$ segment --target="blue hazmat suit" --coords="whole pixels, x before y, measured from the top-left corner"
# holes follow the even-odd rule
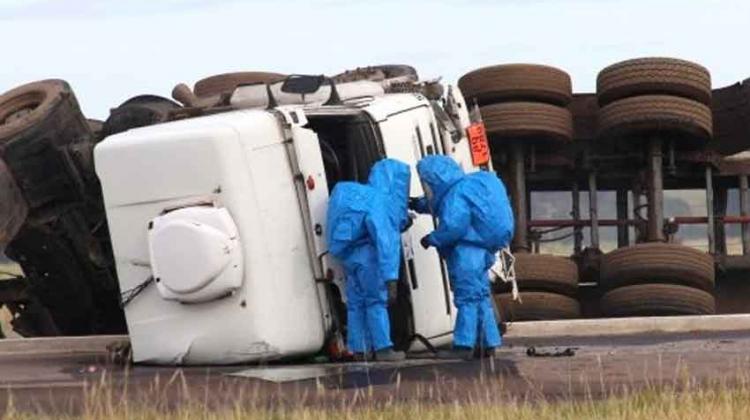
[[[398,280],[401,261],[401,230],[407,226],[409,219],[407,208],[410,182],[410,170],[407,164],[391,159],[385,159],[375,163],[371,169],[367,184],[352,182],[338,182],[330,195],[327,218],[327,240],[330,253],[340,261],[346,273],[346,287],[348,322],[347,344],[350,350],[356,353],[366,353],[372,350],[379,351],[393,346],[390,336],[390,326],[387,309],[388,292],[386,282]]]
[[[487,271],[494,264],[496,252],[509,244],[512,238],[514,222],[505,187],[495,174],[484,171],[466,175],[454,160],[445,156],[428,156],[419,162],[417,169],[427,195],[416,203],[415,210],[423,212],[429,209],[438,219],[438,227],[425,238],[426,244],[435,247],[446,260],[454,296],[454,303],[458,310],[454,334],[454,347],[474,348],[481,336],[485,348],[494,348],[502,344],[491,301],[491,292]]]

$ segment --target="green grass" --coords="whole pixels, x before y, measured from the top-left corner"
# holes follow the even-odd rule
[[[652,387],[633,393],[624,390],[604,399],[589,397],[554,402],[537,399],[482,402],[482,398],[467,402],[436,405],[423,400],[352,405],[350,401],[343,401],[335,407],[326,409],[298,407],[259,408],[251,398],[238,401],[235,406],[217,410],[200,405],[184,406],[174,409],[159,409],[129,402],[120,396],[107,391],[88,391],[84,411],[77,416],[54,415],[43,415],[19,412],[11,407],[1,419],[72,419],[142,420],[159,419],[175,420],[210,419],[220,420],[227,419],[285,419],[318,420],[330,419],[395,420],[489,419],[498,420],[575,420],[591,419],[614,420],[682,420],[689,419],[712,420],[750,419],[750,388],[746,383],[732,386],[716,385],[698,387],[694,382],[688,381],[679,387]]]

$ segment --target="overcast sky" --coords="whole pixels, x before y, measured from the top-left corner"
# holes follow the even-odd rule
[[[483,65],[513,62],[533,62],[554,65],[571,73],[575,91],[593,91],[597,71],[610,63],[635,56],[664,55],[696,60],[712,70],[714,86],[723,86],[750,76],[750,2],[709,0],[568,0],[477,0],[470,2],[455,0],[349,0],[267,0],[245,1],[219,0],[0,0],[0,90],[4,91],[22,83],[43,78],[64,78],[71,83],[87,116],[105,119],[110,108],[136,94],[151,93],[168,96],[176,82],[191,82],[211,74],[240,70],[266,70],[293,73],[334,73],[345,68],[382,63],[406,63],[414,65],[424,77],[442,76],[452,84],[465,72]]]

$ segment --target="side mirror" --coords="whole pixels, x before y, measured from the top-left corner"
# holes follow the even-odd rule
[[[305,95],[317,92],[326,80],[326,76],[291,75],[286,78],[281,87],[282,92],[287,93]]]

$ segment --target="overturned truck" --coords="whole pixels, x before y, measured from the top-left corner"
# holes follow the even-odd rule
[[[750,133],[750,81],[712,90],[708,71],[699,65],[675,59],[647,58],[618,63],[601,72],[595,94],[573,94],[569,77],[563,70],[537,65],[500,65],[475,70],[462,77],[457,88],[444,92],[440,84],[417,82],[414,70],[406,66],[378,66],[343,73],[332,78],[336,89],[323,79],[305,95],[282,90],[287,75],[262,72],[231,73],[200,80],[192,89],[182,84],[173,89],[174,100],[150,95],[135,96],[114,109],[104,123],[85,119],[68,84],[53,80],[24,85],[0,96],[0,240],[8,256],[21,265],[25,276],[0,282],[0,299],[13,314],[14,330],[24,335],[88,334],[126,332],[122,303],[141,299],[131,295],[144,280],[124,285],[116,264],[128,264],[148,272],[148,256],[123,262],[114,257],[105,203],[94,164],[94,147],[105,138],[112,147],[140,136],[159,138],[162,125],[193,131],[241,108],[280,113],[286,119],[280,126],[311,129],[317,137],[328,188],[339,179],[363,179],[370,148],[344,150],[341,142],[368,126],[385,145],[397,137],[410,148],[404,160],[432,153],[451,154],[468,167],[477,168],[465,130],[471,122],[460,92],[464,93],[475,120],[483,119],[490,141],[492,165],[508,185],[516,218],[516,270],[523,301],[512,302],[508,285],[496,285],[496,299],[507,321],[582,317],[729,312],[744,311],[750,291],[738,278],[750,268],[750,199],[748,188]],[[697,190],[705,204],[705,216],[666,215],[663,191]],[[418,298],[421,283],[404,283],[412,290],[410,303],[443,301],[448,318],[438,317],[447,326],[452,312],[447,285]],[[698,224],[705,226],[705,249],[698,250],[679,243],[682,230]],[[727,226],[740,226],[741,249],[737,256],[727,246]],[[312,261],[318,282],[328,283],[328,262]],[[114,152],[106,159],[121,160],[123,173],[145,169]],[[414,121],[390,130],[378,122],[400,117]],[[728,195],[739,195],[739,214],[728,214]],[[558,211],[544,216],[537,209],[550,206],[549,192]],[[311,223],[308,249],[316,247],[316,223]],[[419,278],[406,263],[403,279]],[[414,326],[405,325],[400,333],[405,337],[415,332]],[[434,314],[411,310],[413,316],[426,319]],[[300,115],[282,111],[287,107],[299,107]],[[405,256],[415,252],[406,241]],[[153,125],[153,131],[130,130]],[[438,263],[437,278],[446,281]],[[326,117],[325,108],[341,115]],[[357,121],[360,110],[370,117]],[[139,250],[148,249],[143,235]]]
[[[16,279],[14,328],[38,334],[74,334],[123,332],[127,324],[135,361],[172,364],[201,364],[242,362],[308,355],[324,349],[330,357],[342,353],[341,338],[346,332],[344,273],[328,253],[325,241],[327,200],[332,187],[339,181],[365,181],[374,162],[388,156],[411,165],[411,196],[423,195],[415,169],[418,159],[431,154],[450,155],[468,172],[491,168],[486,138],[476,135],[460,90],[418,80],[414,70],[406,66],[384,66],[348,72],[335,77],[240,74],[198,83],[194,90],[179,84],[173,94],[183,105],[150,95],[133,98],[113,111],[97,136],[87,127],[49,139],[36,133],[7,142],[24,150],[26,155],[3,155],[18,162],[28,162],[36,144],[45,162],[57,157],[63,162],[56,174],[63,184],[50,188],[54,194],[81,178],[78,195],[48,197],[43,220],[35,218],[36,202],[26,199],[29,215],[9,228],[7,254],[21,264],[28,279]],[[412,227],[401,236],[404,252],[397,298],[391,306],[395,347],[449,344],[455,315],[445,264],[435,251],[413,246],[435,227],[433,217],[415,215]],[[15,196],[27,197],[23,168],[9,167]],[[27,116],[38,117],[47,108],[38,107],[7,121],[13,125]],[[65,324],[72,308],[86,318],[84,322]],[[58,230],[71,216],[79,216],[74,230]],[[76,301],[72,298],[89,298],[94,307]],[[78,159],[66,159],[71,150],[80,151]],[[68,106],[84,122],[72,99]],[[64,269],[74,264],[82,268],[75,273]],[[68,255],[77,246],[88,253]],[[38,313],[31,311],[33,299],[38,300]],[[99,268],[110,276],[100,279]],[[100,234],[107,244],[98,244]]]

